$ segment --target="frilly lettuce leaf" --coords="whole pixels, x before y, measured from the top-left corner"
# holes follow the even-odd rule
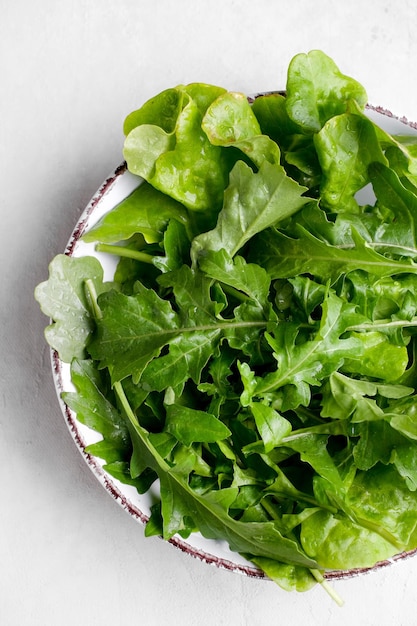
[[[202,117],[210,103],[225,90],[205,84],[193,85],[181,86],[165,94],[163,101],[173,99],[174,105],[168,109],[168,122],[163,104],[152,100],[144,105],[145,112],[135,112],[125,123],[127,134],[124,146],[124,157],[131,172],[144,178],[157,189],[178,201],[190,210],[214,210],[221,205],[223,192],[229,171],[228,156],[221,148],[211,144],[201,127]]]
[[[245,95],[233,92],[228,92],[219,96],[208,108],[202,121],[202,127],[213,145],[238,148],[258,167],[265,161],[280,164],[280,151],[277,143],[271,139],[268,135],[262,134],[258,121]]]
[[[363,108],[367,101],[367,95],[365,89],[355,80],[343,74],[331,58],[319,50],[313,50],[306,54],[298,54],[291,61],[289,65],[286,89],[287,95],[286,105],[289,117],[305,132],[318,132],[329,119],[346,112],[350,100],[354,100]]]

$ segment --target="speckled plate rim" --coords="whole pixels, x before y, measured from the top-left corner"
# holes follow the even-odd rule
[[[150,517],[142,498],[133,487],[121,483],[105,471],[99,459],[86,452],[85,447],[93,442],[89,440],[93,432],[79,422],[75,413],[62,401],[61,392],[73,389],[70,379],[69,365],[62,362],[55,350],[51,350],[51,362],[53,378],[60,407],[71,436],[85,461],[100,483],[118,504],[140,523],[145,524]],[[82,213],[74,228],[64,252],[67,256],[84,256],[88,253],[100,258],[91,245],[88,251],[82,249],[83,245],[80,241],[83,234],[103,215],[130,193],[140,184],[140,179],[131,175],[128,171],[125,163],[121,163],[106,179],[94,195]],[[207,540],[198,533],[195,533],[186,541],[176,535],[167,542],[183,552],[207,564],[211,564],[223,569],[255,578],[269,580],[265,574],[238,554],[229,550],[226,542]],[[399,117],[383,107],[367,104],[367,115],[390,133],[417,134],[417,124],[404,117]],[[411,557],[417,553],[416,549],[398,554],[371,567],[328,571],[325,575],[328,580],[340,580],[372,572],[378,570],[398,561]],[[113,203],[110,197],[116,186],[124,179],[128,179],[124,194]],[[260,95],[270,95],[277,93],[285,95],[284,91],[277,92],[269,91],[247,97],[251,102]]]

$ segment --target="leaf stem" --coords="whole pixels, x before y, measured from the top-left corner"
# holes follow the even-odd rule
[[[219,285],[220,283],[221,287],[226,294],[230,295],[236,299],[241,302],[245,302],[250,300],[249,296],[248,296],[242,292],[237,289],[226,284],[220,281],[219,280]]]
[[[108,244],[101,243],[96,245],[95,249],[99,252],[109,253],[115,255],[122,257],[129,258],[142,262],[149,264],[153,264],[154,257],[147,253],[138,250],[134,250],[123,246]]]
[[[369,330],[382,329],[398,328],[409,327],[413,327],[417,326],[417,317],[412,318],[414,319],[408,320],[379,320],[379,321],[360,324],[350,326],[346,328],[346,331],[350,331],[365,332]]]
[[[344,601],[328,582],[326,580],[322,573],[318,569],[310,568],[310,571],[312,575],[316,580],[329,595],[336,603],[340,607],[344,605]]]
[[[370,248],[391,248],[397,251],[403,251],[405,256],[417,256],[417,249],[408,246],[404,246],[396,243],[386,242],[378,242],[366,241],[366,246]],[[335,246],[341,249],[347,250],[356,248],[356,244],[342,244]]]
[[[102,312],[98,305],[97,300],[97,294],[94,283],[90,278],[85,281],[85,286],[88,297],[92,310],[93,315],[96,320],[102,319]]]
[[[308,568],[311,574],[331,598],[335,601],[338,606],[343,606],[344,602],[343,600],[326,580],[322,573],[318,569],[312,568]],[[272,519],[277,520],[279,518],[275,509],[271,503],[265,498],[261,502],[262,506]]]
[[[152,456],[157,462],[160,468],[161,468],[166,472],[170,470],[169,466],[163,458],[155,452],[156,451],[150,443],[147,436],[148,434],[140,425],[138,420],[133,410],[132,409],[124,391],[121,381],[116,381],[113,386],[115,392],[130,423]]]

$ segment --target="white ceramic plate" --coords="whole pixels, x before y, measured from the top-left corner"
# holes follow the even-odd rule
[[[93,457],[85,452],[85,447],[102,437],[86,427],[77,420],[76,414],[67,407],[60,398],[61,392],[73,390],[70,375],[69,365],[62,362],[55,351],[52,351],[52,368],[57,393],[63,414],[72,436],[88,465],[100,482],[116,501],[134,518],[143,523],[148,519],[152,497],[152,491],[140,496],[133,487],[121,483],[104,471],[100,459]],[[77,257],[91,255],[99,259],[103,267],[105,280],[112,280],[117,260],[110,255],[100,254],[95,251],[95,244],[87,244],[80,240],[81,236],[93,226],[100,218],[124,199],[140,184],[142,180],[128,172],[124,164],[117,168],[111,176],[107,178],[93,197],[75,226],[65,251],[67,255]],[[230,550],[226,542],[207,540],[196,532],[185,541],[179,537],[172,538],[170,542],[181,550],[210,564],[214,564],[221,568],[241,573],[252,577],[265,578],[265,574],[238,554]],[[417,135],[417,125],[394,115],[380,107],[368,105],[367,110],[369,117],[388,132],[392,134],[408,134]],[[327,578],[341,578],[358,574],[374,568],[337,572],[328,572]],[[414,554],[416,550],[377,564],[375,567],[382,567],[396,560]],[[361,200],[365,203],[367,199],[362,196]],[[152,489],[157,489],[157,483]]]

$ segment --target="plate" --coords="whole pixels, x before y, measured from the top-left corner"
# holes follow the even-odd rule
[[[138,494],[133,487],[121,483],[104,470],[100,459],[92,456],[85,451],[86,447],[102,437],[86,427],[77,420],[77,416],[61,399],[62,391],[73,391],[69,365],[61,361],[57,353],[52,349],[51,354],[53,376],[59,401],[65,420],[76,445],[95,476],[116,502],[120,505],[138,522],[145,524],[149,518],[151,505],[157,484],[147,494]],[[104,280],[112,280],[117,261],[112,255],[101,254],[95,251],[95,244],[86,244],[81,238],[100,218],[124,199],[141,183],[141,179],[131,174],[123,163],[104,181],[87,206],[75,226],[65,250],[66,255],[75,257],[92,256],[98,258],[104,268]],[[194,533],[185,541],[180,537],[174,536],[169,542],[182,551],[207,563],[252,577],[267,578],[265,574],[237,553],[231,551],[226,542],[206,539],[198,533]],[[379,106],[367,105],[367,113],[370,118],[390,134],[402,134],[417,135],[417,124],[396,116]],[[327,572],[326,578],[335,580],[356,575],[385,566],[395,561],[413,555],[417,550],[413,550],[396,556],[389,560],[378,563],[372,568]],[[362,192],[361,202],[366,203],[369,189],[365,188]]]

